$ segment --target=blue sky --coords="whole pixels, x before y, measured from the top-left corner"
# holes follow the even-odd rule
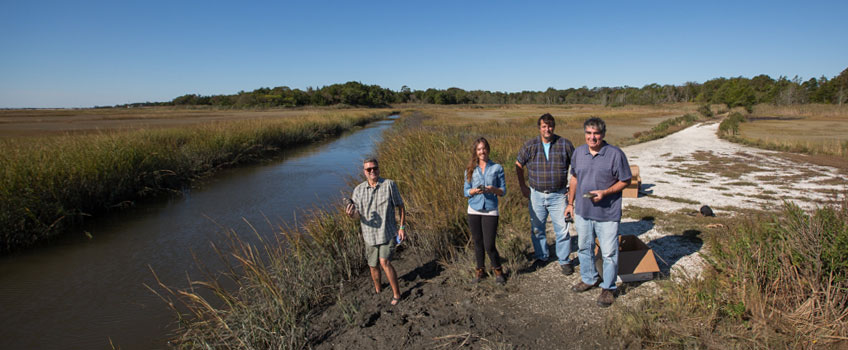
[[[286,86],[303,89],[356,80],[396,90],[406,85],[413,89],[460,87],[467,90],[515,91],[625,85],[639,87],[652,83],[682,84],[688,81],[701,82],[718,77],[767,75],[832,78],[848,67],[848,1],[702,1],[692,5],[687,1],[610,1],[587,4],[552,1],[373,1],[224,2],[208,1],[0,1],[0,108],[29,107],[85,107],[149,101],[168,101],[182,94],[230,94],[262,87]]]

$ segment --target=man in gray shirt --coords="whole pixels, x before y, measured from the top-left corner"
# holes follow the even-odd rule
[[[380,269],[376,267],[379,263],[386,275],[393,292],[391,304],[396,305],[400,300],[401,295],[399,289],[396,272],[391,263],[391,257],[396,243],[405,239],[405,232],[404,228],[405,212],[402,199],[400,195],[396,184],[391,180],[379,177],[379,170],[378,161],[374,158],[363,161],[363,170],[366,180],[360,184],[354,189],[350,203],[346,206],[345,211],[348,216],[354,218],[359,218],[366,249],[366,255],[375,289],[378,294],[382,290]],[[395,219],[395,207],[399,212],[399,223]]]
[[[584,292],[600,284],[602,291],[596,303],[602,307],[609,307],[614,301],[618,264],[618,228],[622,212],[622,190],[629,185],[632,176],[626,156],[620,149],[605,142],[606,125],[603,120],[597,117],[592,117],[584,122],[584,133],[586,144],[578,147],[574,152],[571,163],[571,178],[565,217],[573,214],[575,227],[578,234],[578,256],[580,264],[581,281],[571,288],[575,292]],[[597,238],[603,260],[603,280],[599,282],[599,274],[595,267],[593,257],[595,237]]]

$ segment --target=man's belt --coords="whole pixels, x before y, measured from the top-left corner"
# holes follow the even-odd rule
[[[540,192],[546,194],[557,193],[564,189],[567,191],[565,191],[567,194],[568,190],[568,186],[554,190],[543,190],[541,191],[537,190],[537,192]]]

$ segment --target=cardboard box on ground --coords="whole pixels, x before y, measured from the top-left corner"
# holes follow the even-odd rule
[[[618,272],[617,282],[630,282],[645,281],[653,279],[654,273],[660,271],[653,252],[649,247],[636,236],[632,235],[621,235],[619,238],[619,249]],[[595,253],[595,266],[602,278],[602,258],[600,252],[598,243],[596,238]]]
[[[625,188],[622,192],[622,196],[626,198],[638,198],[638,194],[641,187],[641,178],[639,173],[639,169],[638,165],[631,165],[630,167],[632,175],[631,184]]]

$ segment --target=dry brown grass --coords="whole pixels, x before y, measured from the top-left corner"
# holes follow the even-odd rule
[[[337,108],[260,109],[252,110],[208,108],[145,107],[141,108],[68,109],[0,110],[0,138],[96,133],[102,131],[143,129],[187,126],[226,121],[269,120],[289,118],[318,117],[324,115],[337,115],[341,111]],[[354,116],[386,112],[390,110],[357,108],[343,110],[344,114]]]
[[[183,127],[127,130],[56,136],[0,138],[0,249],[0,253],[26,246],[60,233],[77,224],[85,217],[101,213],[150,195],[174,191],[198,178],[212,173],[221,168],[234,166],[272,155],[291,147],[318,141],[383,117],[373,111],[348,115],[346,111],[338,111],[334,114],[329,113],[295,118],[260,118],[201,123]]]
[[[779,106],[767,104],[756,105],[752,114],[754,117],[802,117],[814,119],[844,118],[848,113],[848,105],[816,104],[788,105]]]
[[[771,213],[733,209],[739,214],[732,218],[704,218],[657,212],[650,209],[632,209],[629,215],[655,217],[677,230],[701,233],[710,250],[708,257],[709,265],[700,276],[689,276],[662,282],[664,292],[662,298],[648,299],[641,305],[625,307],[608,325],[608,332],[618,335],[637,345],[653,348],[758,349],[841,349],[848,345],[848,268],[844,246],[848,236],[848,204],[843,197],[842,203],[805,212],[788,203],[781,212]],[[721,225],[712,230],[701,230],[708,219]]]
[[[534,126],[540,115],[550,113],[556,120],[556,133],[571,140],[576,146],[583,144],[582,123],[591,116],[598,116],[606,121],[608,128],[607,140],[611,143],[616,144],[631,140],[636,133],[649,131],[653,127],[663,121],[689,113],[696,114],[698,105],[689,103],[650,106],[637,106],[607,107],[596,105],[503,105],[481,106],[477,105],[459,106],[408,105],[404,107],[410,110],[415,110],[432,117],[428,122],[433,125],[466,126],[478,122],[524,122],[514,132],[529,138],[537,134]]]
[[[811,104],[807,105],[779,106],[761,105],[756,107],[753,114],[748,117],[749,122],[740,124],[740,132],[738,136],[752,145],[765,148],[817,155],[848,156],[848,106]]]

